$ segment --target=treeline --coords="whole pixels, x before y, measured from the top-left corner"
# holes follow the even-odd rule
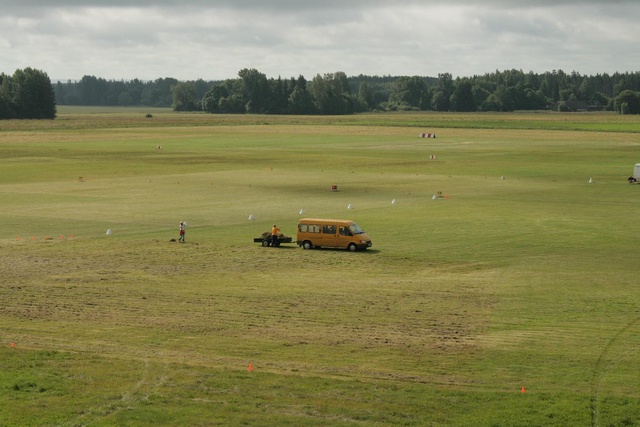
[[[54,90],[48,76],[45,72],[29,68],[22,70],[16,70],[12,76],[4,74],[0,74],[0,119],[52,119],[56,117],[56,102]]]
[[[455,78],[447,72],[434,77],[408,76],[348,76],[343,72],[319,74],[309,81],[302,76],[295,78],[268,78],[256,69],[242,69],[237,78],[220,81],[195,81],[181,82],[170,77],[153,81],[109,81],[87,75],[77,82],[57,83],[55,93],[59,104],[127,106],[131,105],[169,107],[179,111],[202,110],[211,113],[304,114],[350,114],[356,112],[406,110],[468,112],[480,111],[555,110],[561,111],[606,110],[617,111],[623,114],[640,114],[640,73],[620,73],[589,76],[557,70],[540,74],[518,70],[498,71],[479,76]]]
[[[455,79],[448,73],[439,74],[437,78],[415,76],[387,77],[370,77],[366,76],[348,77],[342,72],[318,75],[308,82],[301,76],[296,79],[267,79],[265,75],[254,69],[240,70],[239,77],[216,84],[202,98],[201,107],[204,111],[215,113],[319,114],[347,114],[355,112],[412,110],[454,112],[538,110],[552,109],[563,111],[596,110],[613,110],[623,113],[639,113],[640,108],[636,108],[635,98],[640,99],[640,73],[630,73],[609,75],[583,76],[575,72],[567,74],[562,71],[554,71],[541,74],[511,70]]]
[[[135,79],[130,81],[116,80],[108,80],[92,76],[85,76],[79,81],[58,82],[55,86],[56,99],[59,105],[110,106],[137,106],[160,107],[171,107],[173,103],[172,88],[180,84],[176,78],[160,78],[153,81],[146,81]],[[200,80],[188,82],[189,86],[193,86],[195,98],[201,99],[204,95],[216,82]]]
[[[302,76],[295,78],[268,78],[256,69],[242,69],[237,78],[220,81],[206,81],[202,80],[181,82],[173,78],[163,78],[152,81],[133,80],[129,81],[106,80],[92,76],[84,76],[80,81],[52,84],[45,72],[29,68],[15,72],[12,76],[0,73],[0,118],[56,118],[56,105],[134,106],[170,107],[178,111],[203,111],[211,113],[298,114],[340,115],[372,111],[399,111],[403,110],[469,112],[481,111],[552,110],[565,111],[600,110],[616,111],[622,114],[640,114],[640,73],[620,73],[585,76],[575,72],[568,74],[560,70],[538,74],[516,70],[498,71],[479,76],[455,78],[447,72],[436,77],[404,76],[360,76],[349,77],[343,72],[319,74],[309,81]]]

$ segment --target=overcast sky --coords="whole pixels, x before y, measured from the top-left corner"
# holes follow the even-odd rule
[[[45,71],[52,80],[78,80],[86,75],[118,80],[172,78],[183,80],[219,80],[236,77],[242,68],[254,68],[270,77],[290,78],[302,75],[309,79],[318,74],[342,71],[349,75],[434,76],[447,72],[455,77],[478,75],[498,70],[517,69],[539,73],[560,69],[588,74],[640,71],[640,0],[227,0],[54,0],[0,0],[0,72],[12,75],[16,69],[30,67]]]

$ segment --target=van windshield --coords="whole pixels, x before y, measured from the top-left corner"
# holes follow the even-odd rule
[[[349,225],[349,228],[351,232],[355,235],[358,234],[364,234],[364,230],[363,230],[356,224],[352,224],[354,225]]]

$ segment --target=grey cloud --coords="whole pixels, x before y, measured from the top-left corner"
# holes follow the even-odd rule
[[[153,78],[169,76],[185,79],[216,79],[234,77],[241,68],[256,68],[270,76],[292,77],[301,74],[310,77],[317,73],[343,71],[349,74],[436,75],[440,72],[451,72],[454,76],[479,74],[497,69],[514,68],[541,72],[561,68],[585,73],[627,71],[636,66],[635,43],[640,37],[634,18],[640,14],[640,3],[635,1],[557,0],[520,1],[494,0],[477,1],[413,0],[384,1],[356,0],[305,2],[299,0],[179,1],[157,0],[151,7],[147,1],[135,0],[90,1],[74,0],[9,2],[0,0],[0,72],[12,72],[15,68],[32,66],[43,69],[55,78],[80,78],[84,73],[109,78]]]
[[[12,0],[0,0],[0,6],[6,11],[37,8],[97,7],[108,8],[163,8],[161,7],[218,9],[267,10],[293,12],[308,10],[325,10],[329,9],[344,10],[384,7],[403,7],[417,5],[425,7],[446,5],[447,6],[457,5],[472,6],[487,8],[508,8],[512,9],[566,6],[582,6],[590,4],[606,4],[607,6],[636,4],[637,0],[610,0],[605,2],[599,0],[453,0],[325,0],[321,2],[315,1],[293,0],[197,0],[156,0],[150,4],[149,0],[58,0],[54,2],[46,0],[23,0],[19,2]]]

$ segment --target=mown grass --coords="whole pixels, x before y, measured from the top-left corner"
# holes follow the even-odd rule
[[[635,243],[640,187],[626,184],[640,146],[632,120],[607,114],[462,115],[402,114],[328,118],[212,116],[155,111],[151,120],[136,110],[61,113],[56,122],[0,122],[0,253],[2,257],[0,296],[0,417],[6,425],[508,425],[635,425],[640,414],[637,374],[640,319]],[[374,242],[373,249],[353,254],[338,250],[303,250],[294,246],[266,249],[251,241],[275,222],[292,236],[302,208],[305,216],[352,218],[367,230]],[[417,132],[433,130],[425,124],[436,118],[438,139],[417,139]],[[179,220],[189,221],[186,244],[175,243]],[[579,131],[564,127],[564,122],[579,123]]]
[[[290,125],[315,125],[362,126],[392,128],[401,127],[416,133],[429,132],[438,134],[439,129],[473,129],[574,131],[628,133],[640,133],[640,124],[635,117],[611,112],[591,113],[559,113],[537,112],[499,113],[472,113],[456,114],[432,112],[372,113],[342,116],[276,116],[254,115],[214,115],[202,113],[187,113],[175,112],[168,108],[136,107],[113,107],[59,106],[57,120],[37,120],[3,121],[0,125],[0,131],[74,130],[124,128],[224,126],[245,125],[249,126]]]

